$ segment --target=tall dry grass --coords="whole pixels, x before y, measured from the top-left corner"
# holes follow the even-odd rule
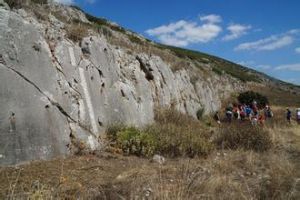
[[[118,180],[116,189],[109,190],[110,192],[119,194],[120,196],[131,199],[214,199],[292,199],[296,197],[297,193],[295,184],[296,180],[294,176],[296,169],[290,162],[285,154],[277,155],[270,153],[259,153],[252,151],[237,150],[239,151],[228,151],[218,154],[213,154],[206,159],[189,160],[185,159],[165,165],[156,167],[145,166],[131,170],[129,174],[126,171]]]

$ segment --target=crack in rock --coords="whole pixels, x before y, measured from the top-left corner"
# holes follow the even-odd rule
[[[64,110],[60,104],[52,99],[35,84],[35,83],[28,79],[28,78],[18,71],[12,68],[13,67],[6,66],[8,69],[17,74],[24,80],[35,88],[43,95],[49,100],[52,105],[56,106],[59,111],[70,120],[73,122],[76,122],[76,120],[75,120]]]

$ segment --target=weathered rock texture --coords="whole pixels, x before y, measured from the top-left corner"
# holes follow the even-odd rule
[[[12,11],[4,7],[0,7],[0,132],[0,164],[5,165],[36,159],[48,159],[55,156],[69,154],[75,140],[85,141],[85,145],[92,150],[101,147],[100,137],[104,132],[106,126],[118,122],[140,126],[153,122],[155,106],[173,106],[181,112],[195,117],[198,109],[204,109],[206,113],[212,112],[220,108],[221,100],[229,95],[234,90],[239,90],[244,87],[237,81],[226,76],[214,76],[193,78],[193,71],[198,70],[191,64],[191,71],[186,68],[175,71],[158,56],[152,56],[145,53],[130,53],[126,50],[109,44],[103,36],[95,34],[85,38],[78,45],[65,37],[64,24],[50,14],[48,23],[40,23],[31,15],[23,10]],[[86,20],[83,15],[79,15],[80,20]],[[70,8],[66,8],[65,12],[70,12]]]

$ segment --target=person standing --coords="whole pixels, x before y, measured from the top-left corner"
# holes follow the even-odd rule
[[[291,124],[291,120],[292,114],[291,110],[288,108],[287,107],[286,118],[289,124]]]
[[[299,107],[296,111],[296,118],[299,125],[300,125],[300,109]]]
[[[11,116],[9,117],[10,125],[10,132],[16,131],[16,120],[15,113],[12,112]]]
[[[214,116],[214,120],[220,125],[221,123],[219,113],[217,110]]]
[[[264,115],[265,119],[272,118],[273,117],[273,113],[271,109],[267,104],[264,109]]]
[[[233,108],[231,104],[226,108],[226,114],[225,112],[227,120],[230,124],[231,123],[233,115],[233,111],[232,113],[233,109]]]

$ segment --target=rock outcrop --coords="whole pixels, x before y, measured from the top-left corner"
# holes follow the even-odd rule
[[[228,76],[215,75],[206,77],[200,74],[195,80],[193,72],[198,70],[193,64],[188,68],[172,70],[170,65],[162,60],[159,56],[151,55],[145,52],[133,53],[109,43],[103,35],[93,33],[86,37],[79,43],[75,43],[66,37],[65,24],[50,14],[48,23],[41,23],[33,15],[22,9],[12,11],[6,7],[0,7],[0,151],[0,164],[5,165],[13,164],[36,159],[49,159],[53,157],[70,153],[76,140],[84,141],[85,146],[93,150],[101,147],[101,136],[109,124],[121,123],[139,126],[143,126],[154,121],[154,109],[158,106],[172,106],[181,112],[195,117],[198,110],[203,109],[206,114],[220,109],[222,99],[226,98],[234,91],[242,90],[245,86],[237,80]],[[62,7],[69,16],[71,12],[79,13],[70,8]],[[80,20],[88,22],[83,15],[78,14]]]

